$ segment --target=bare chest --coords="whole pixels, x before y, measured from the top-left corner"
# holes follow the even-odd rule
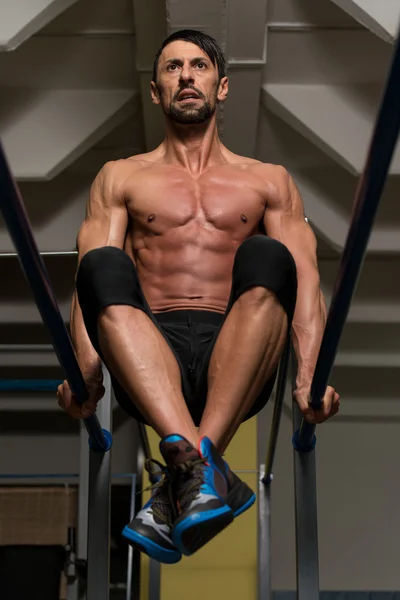
[[[188,231],[195,235],[202,230],[217,230],[246,236],[259,226],[265,212],[265,193],[256,179],[240,172],[236,174],[232,171],[228,174],[205,174],[198,178],[179,173],[167,173],[163,171],[142,178],[130,189],[128,207],[134,227],[160,235],[168,231],[179,229]]]

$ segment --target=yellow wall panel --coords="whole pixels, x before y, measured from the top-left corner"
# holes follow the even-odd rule
[[[161,600],[204,600],[221,600],[221,598],[232,600],[256,599],[257,567],[257,512],[255,506],[239,517],[221,533],[191,557],[185,557],[176,565],[163,565],[161,575]],[[257,437],[256,420],[255,417],[241,426],[226,452],[224,457],[233,470],[255,470],[257,466]],[[142,567],[142,583],[141,600],[148,600],[148,560],[143,556]],[[162,460],[158,450],[159,437],[148,427],[149,437],[154,458]],[[242,473],[238,475],[256,491],[258,479],[256,473]]]

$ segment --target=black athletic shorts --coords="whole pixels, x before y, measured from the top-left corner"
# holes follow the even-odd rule
[[[224,321],[234,303],[241,294],[252,287],[261,286],[273,291],[287,313],[290,328],[296,303],[297,287],[297,274],[294,259],[285,245],[264,235],[256,235],[244,241],[237,250],[232,273],[232,288],[225,314],[201,310],[180,310],[157,313],[152,312],[144,296],[133,261],[125,252],[115,247],[104,247],[90,251],[83,257],[78,270],[76,282],[78,297],[87,331],[94,348],[103,359],[97,336],[97,321],[101,310],[110,305],[129,305],[144,311],[163,335],[175,356],[180,368],[182,380],[182,391],[195,424],[199,425],[207,399],[207,372],[213,348]],[[109,368],[116,399],[121,407],[131,416],[145,424],[144,418]],[[246,420],[258,413],[268,401],[276,379],[277,369],[265,385],[245,419]]]

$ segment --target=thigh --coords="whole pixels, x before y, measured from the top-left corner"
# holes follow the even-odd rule
[[[111,382],[115,397],[120,407],[131,417],[138,421],[148,425],[148,423],[142,414],[137,408],[116,377],[115,378],[111,371],[110,372]]]
[[[293,317],[297,295],[297,274],[296,267],[293,257],[284,245],[264,235],[258,235],[245,240],[238,249],[235,258],[232,273],[232,285],[228,304],[220,325],[216,330],[203,356],[199,371],[196,390],[196,406],[199,411],[204,409],[208,391],[208,373],[211,357],[219,334],[227,317],[236,301],[244,292],[253,287],[258,286],[264,287],[274,292],[277,298],[282,305],[287,315],[290,328]],[[263,388],[245,419],[246,420],[258,413],[267,403],[274,387],[278,368],[263,387]],[[196,419],[201,419],[201,415],[196,414]]]
[[[127,305],[142,310],[153,320],[153,316],[142,291],[135,265],[129,256],[123,250],[110,246],[93,249],[85,254],[81,261],[76,278],[76,290],[86,329],[92,344],[101,357],[101,353],[97,331],[99,315],[106,307],[114,305]]]
[[[201,419],[206,403],[208,391],[208,376],[209,366],[213,350],[218,337],[219,332],[222,326],[222,324],[214,334],[202,358],[202,362],[199,366],[197,383],[193,400],[193,406],[191,411],[192,417],[196,425],[200,424]],[[263,409],[267,403],[273,390],[277,375],[278,367],[264,385],[260,393],[243,421],[250,419]]]
[[[188,342],[188,336],[183,323],[167,324],[158,323],[157,316],[150,312],[144,311],[151,319],[166,341],[179,366],[181,377],[181,391],[187,403],[189,403],[192,394],[185,361],[185,348]],[[146,420],[136,407],[133,401],[128,395],[117,379],[110,372],[114,391],[116,399],[123,410],[138,421],[147,424]],[[160,398],[161,403],[164,398]]]
[[[98,319],[102,310],[108,306],[115,305],[127,305],[143,311],[147,315],[163,336],[176,359],[181,371],[182,383],[184,379],[184,374],[182,366],[168,335],[153,313],[144,295],[134,263],[124,251],[114,247],[103,247],[88,252],[82,259],[77,275],[77,292],[86,328],[91,342],[96,351],[109,369],[116,398],[121,407],[134,418],[145,423],[144,418],[136,408],[133,401],[113,375],[102,354],[97,334]]]
[[[146,312],[152,320],[166,341],[178,364],[181,375],[181,390],[187,404],[189,405],[192,396],[192,392],[187,370],[186,355],[185,349],[188,344],[188,335],[184,324],[178,323],[170,323],[166,324],[158,322],[157,317],[149,309],[150,313]],[[119,382],[111,373],[112,383],[116,399],[123,410],[135,419],[143,423],[148,424],[147,422]],[[164,398],[160,398],[161,403]]]
[[[264,385],[260,393],[253,404],[250,410],[244,418],[242,422],[246,421],[256,415],[265,407],[269,400],[273,390],[278,372],[278,367],[271,377],[267,381]]]

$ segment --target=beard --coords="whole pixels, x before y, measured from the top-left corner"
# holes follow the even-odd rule
[[[161,103],[164,113],[173,121],[180,124],[192,125],[201,124],[209,120],[213,116],[216,111],[217,105],[217,88],[215,91],[215,96],[212,103],[208,100],[196,89],[186,85],[185,88],[193,89],[199,97],[203,101],[203,105],[198,108],[194,108],[190,106],[180,105],[178,99],[181,90],[178,91],[168,106],[166,106],[162,100],[162,93],[161,96]]]
[[[171,102],[168,112],[164,110],[171,120],[177,123],[189,125],[201,124],[209,120],[214,114],[216,110],[216,105],[212,106],[210,102],[205,101],[201,107],[195,108],[187,106],[180,106],[176,103]]]

